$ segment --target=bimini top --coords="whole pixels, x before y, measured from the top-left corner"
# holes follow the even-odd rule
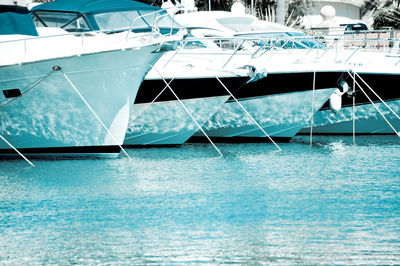
[[[13,5],[0,5],[0,35],[12,35],[16,34],[25,35],[38,36],[36,29],[31,16],[27,8],[19,6]]]
[[[142,3],[131,0],[57,0],[57,1],[45,3],[32,8],[32,11],[38,11],[36,10],[47,11],[52,11],[75,12],[84,14],[91,13],[100,13],[117,11],[130,10],[146,10],[157,11],[161,8],[152,6]]]
[[[181,28],[173,20],[164,9],[131,0],[56,0],[58,1],[41,4],[31,9],[36,27],[58,27],[70,32],[76,32],[99,31],[110,33],[127,30],[147,32],[155,28],[159,29],[162,34],[171,32],[171,28]]]

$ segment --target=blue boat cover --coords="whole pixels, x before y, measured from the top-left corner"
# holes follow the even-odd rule
[[[149,10],[156,11],[161,9],[161,8],[148,5],[143,3],[130,0],[56,0],[58,1],[44,3],[40,5],[36,6],[31,9],[33,11],[55,11],[72,12],[76,12],[84,14],[89,13],[101,13],[114,11],[135,10]]]
[[[0,5],[0,35],[4,35],[17,34],[25,35],[38,36],[38,34],[30,13],[29,13],[28,9],[24,7],[16,6]]]

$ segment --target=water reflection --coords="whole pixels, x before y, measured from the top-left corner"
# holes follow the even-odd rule
[[[398,140],[388,137],[378,140],[372,137],[361,138],[354,147],[351,138],[316,138],[314,146],[310,148],[307,136],[282,145],[282,152],[276,152],[272,144],[220,144],[221,151],[227,151],[224,158],[215,157],[211,146],[205,144],[185,145],[179,148],[165,149],[140,149],[128,151],[133,159],[49,161],[38,160],[35,168],[27,168],[22,160],[0,161],[0,262],[7,264],[217,264],[396,264],[400,257],[400,163]]]

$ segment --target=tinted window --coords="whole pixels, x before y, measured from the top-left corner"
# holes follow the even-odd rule
[[[355,31],[368,30],[367,26],[364,24],[351,24],[347,25],[345,30],[348,31]]]

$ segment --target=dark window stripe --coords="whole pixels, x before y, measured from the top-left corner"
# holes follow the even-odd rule
[[[213,77],[214,78],[179,79],[175,79],[171,82],[170,86],[180,99],[189,99],[210,97],[228,95],[228,93],[222,86],[217,79]],[[139,89],[135,102],[137,104],[152,102],[157,95],[163,90],[166,85],[163,80],[157,80],[144,80]],[[229,90],[233,92],[237,90],[248,81],[249,77],[230,77],[226,78],[219,78]],[[176,100],[176,98],[168,88],[157,98],[156,102]],[[168,82],[171,80],[165,80]]]

